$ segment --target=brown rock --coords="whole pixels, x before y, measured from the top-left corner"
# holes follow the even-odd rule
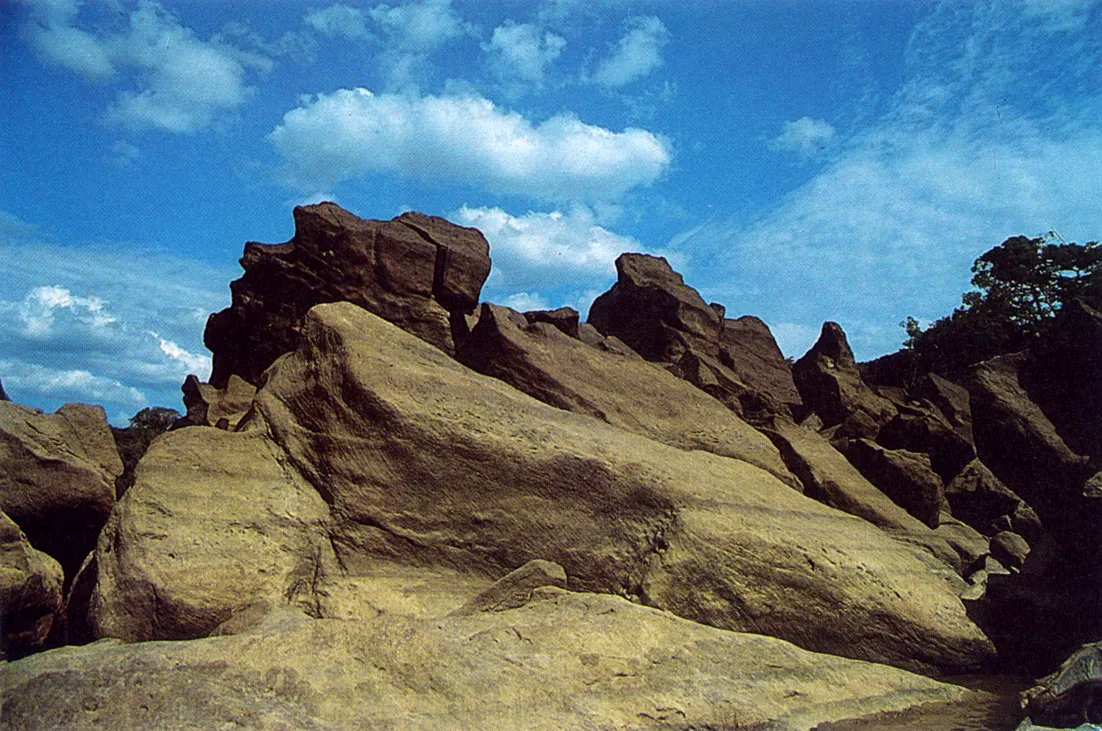
[[[745,385],[747,392],[742,398],[742,412],[747,413],[781,414],[788,417],[798,416],[802,400],[793,380],[791,369],[766,324],[758,318],[751,316],[744,316],[737,319],[724,319],[721,335],[720,362],[730,370],[738,381]]]
[[[10,401],[10,399],[3,387],[2,381],[0,383],[0,401]]]
[[[866,478],[912,515],[931,528],[936,528],[939,523],[939,516],[945,497],[945,485],[931,468],[929,458],[924,454],[902,450],[889,450],[867,439],[854,439],[840,442],[840,447],[847,458]]]
[[[579,327],[579,313],[571,307],[563,307],[550,311],[541,310],[524,312],[524,316],[529,324],[543,322],[551,324],[565,334],[576,339],[580,338]]]
[[[1001,531],[991,538],[990,545],[991,555],[1003,565],[1012,569],[1021,569],[1030,551],[1030,547],[1027,541],[1021,536],[1011,531]]]
[[[989,660],[991,647],[967,618],[957,596],[906,549],[864,522],[811,501],[759,468],[704,452],[686,452],[541,403],[496,380],[475,374],[431,347],[346,302],[314,308],[306,319],[302,347],[273,366],[255,404],[258,422],[331,505],[335,522],[330,535],[346,568],[354,572],[366,556],[421,565],[444,565],[470,573],[497,575],[536,557],[563,565],[574,588],[624,594],[716,626],[781,636],[807,647],[916,666],[961,667]]]
[[[691,385],[633,354],[626,356],[609,349],[597,349],[568,336],[549,323],[529,319],[509,309],[483,303],[479,323],[456,356],[462,363],[480,372],[499,379],[552,406],[592,416],[610,424],[683,449],[698,449],[742,460],[765,469],[796,488],[798,484],[769,440],[717,401]]]
[[[994,529],[1000,517],[1014,515],[1024,503],[1021,498],[1008,488],[979,460],[974,460],[961,471],[946,487],[946,496],[954,516],[990,536],[996,532]]]
[[[115,480],[123,472],[122,464],[102,408],[79,404],[67,404],[52,415],[11,402],[0,402],[0,509],[19,525],[33,546],[59,560],[68,578],[72,577],[92,547],[115,502]]]
[[[920,381],[917,388],[919,396],[930,402],[939,410],[959,436],[968,443],[973,443],[971,407],[970,397],[967,389],[933,373],[928,373]]]
[[[63,648],[0,666],[0,724],[13,731],[82,727],[107,729],[164,728],[346,729],[351,728],[524,729],[719,728],[809,729],[825,722],[962,697],[963,689],[890,667],[811,653],[774,638],[717,630],[615,597],[542,588],[521,609],[424,620],[390,613],[366,621],[316,620],[286,609],[276,610],[242,633],[183,642],[133,643],[101,642],[83,647]]]
[[[666,258],[640,254],[624,253],[616,261],[618,279],[613,288],[598,297],[591,306],[588,322],[604,335],[614,335],[648,360],[675,364],[688,352],[697,352],[718,359],[723,316],[704,301],[696,290],[686,285],[681,275],[671,269]]]
[[[61,607],[63,576],[61,567],[54,559],[32,547],[19,527],[4,513],[0,512],[0,661],[10,661],[42,649]]]
[[[884,447],[924,453],[928,455],[934,471],[946,482],[954,478],[976,456],[973,444],[965,438],[933,404],[927,401],[908,398],[904,400],[893,400],[899,414],[879,430],[876,441]]]
[[[199,425],[225,428],[233,430],[250,409],[257,388],[236,374],[230,374],[226,387],[220,389],[208,383],[202,383],[195,375],[189,375],[182,386],[184,404],[187,412],[183,422],[187,425]]]
[[[537,559],[530,561],[503,577],[486,590],[478,594],[452,613],[453,617],[483,612],[498,612],[523,606],[532,600],[534,589],[551,586],[566,589],[567,577],[562,567],[556,563]]]
[[[256,385],[262,373],[278,356],[296,348],[301,320],[310,307],[321,302],[348,301],[358,304],[448,352],[454,351],[453,327],[465,332],[464,314],[472,312],[490,268],[489,246],[478,230],[457,226],[445,220],[410,212],[388,222],[363,220],[330,203],[295,208],[295,237],[280,245],[247,244],[241,262],[246,274],[231,285],[233,300],[231,307],[210,317],[204,339],[214,358],[210,383],[224,389],[233,373]]]
[[[838,426],[836,436],[875,438],[880,428],[896,416],[897,410],[890,401],[880,396],[863,381],[845,334],[837,323],[825,322],[816,344],[792,366],[792,373],[795,384],[805,404],[818,414],[827,428]]]

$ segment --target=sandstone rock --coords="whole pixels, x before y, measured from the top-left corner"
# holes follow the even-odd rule
[[[888,449],[900,449],[928,454],[933,470],[946,482],[953,479],[976,456],[974,446],[960,434],[938,409],[928,402],[909,400],[905,403],[895,402],[899,414],[879,430],[876,441]]]
[[[318,614],[318,588],[325,575],[337,571],[325,526],[329,510],[313,489],[285,464],[285,456],[259,432],[232,433],[198,426],[169,432],[156,441],[139,464],[135,485],[122,497],[107,523],[96,547],[97,577],[91,600],[90,620],[95,636],[128,640],[175,639],[205,636],[236,610],[262,597],[299,604]]]
[[[990,645],[967,618],[957,597],[905,548],[867,524],[809,500],[756,466],[702,452],[685,452],[540,403],[502,383],[471,372],[433,348],[351,304],[316,306],[306,319],[301,347],[272,367],[255,403],[258,422],[330,504],[335,518],[331,535],[343,564],[353,573],[365,555],[417,565],[444,565],[471,573],[495,576],[536,557],[558,562],[569,575],[571,588],[623,594],[716,626],[782,636],[809,648],[917,666],[966,667],[990,659]]]
[[[538,322],[550,323],[565,334],[576,339],[580,338],[579,327],[579,313],[571,307],[563,307],[550,311],[541,310],[524,312],[524,317],[529,324],[534,324]]]
[[[737,319],[725,319],[721,331],[719,359],[747,389],[747,394],[742,396],[742,409],[743,413],[778,414],[788,417],[798,416],[802,400],[793,380],[791,369],[766,324],[758,318],[751,316],[744,316]]]
[[[934,404],[961,438],[968,443],[973,443],[971,407],[970,397],[967,389],[934,373],[928,373],[918,382],[917,391],[919,396]]]
[[[465,331],[464,313],[472,312],[490,268],[488,243],[476,229],[457,226],[442,219],[409,212],[388,222],[363,220],[330,203],[295,208],[295,237],[281,245],[247,244],[241,263],[246,273],[231,285],[234,300],[230,308],[210,316],[204,340],[214,356],[210,383],[224,389],[233,373],[256,385],[262,373],[278,356],[295,348],[302,318],[310,307],[321,302],[350,301],[362,306],[450,353],[454,350],[453,328]]]
[[[990,544],[991,556],[1010,569],[1021,569],[1030,551],[1030,547],[1027,541],[1021,536],[1011,531],[1004,530],[992,536]]]
[[[1008,488],[979,460],[973,460],[946,486],[946,497],[954,516],[988,535],[994,535],[997,521],[1000,517],[1007,516],[1007,528],[1010,524],[1011,517],[1023,506],[1028,510],[1021,498]]]
[[[770,472],[794,487],[800,486],[768,439],[713,398],[651,363],[632,356],[596,349],[568,336],[549,323],[537,321],[531,324],[526,316],[505,308],[483,303],[479,323],[457,354],[459,361],[480,372],[498,378],[547,404],[600,419],[610,424],[683,449],[698,449],[746,461]]]
[[[32,548],[19,527],[4,513],[0,512],[0,661],[13,660],[41,649],[49,635],[62,601],[63,576],[61,566],[49,556]]]
[[[617,282],[609,291],[599,296],[591,306],[588,322],[604,335],[615,335],[647,360],[676,364],[686,352],[698,352],[718,359],[723,316],[704,302],[697,291],[686,285],[681,275],[672,270],[666,258],[640,254],[625,253],[616,259]]]
[[[1022,694],[1023,711],[1028,715],[1025,728],[1039,728],[1032,723],[1058,728],[1084,728],[1086,724],[1102,723],[1102,643],[1087,643],[1078,649],[1053,673],[1040,680],[1037,685]]]
[[[236,374],[230,374],[226,387],[220,389],[208,383],[202,383],[195,375],[189,375],[182,386],[183,400],[187,413],[184,418],[184,424],[218,427],[233,430],[251,407],[257,388]]]
[[[961,688],[888,667],[811,653],[773,638],[722,631],[605,595],[576,594],[544,587],[521,609],[427,620],[385,614],[371,621],[314,620],[287,610],[275,612],[245,633],[183,642],[118,643],[109,641],[37,655],[0,667],[0,724],[13,731],[66,728],[192,728],[323,729],[368,728],[490,729],[736,728],[808,729],[820,723],[962,697]]]
[[[122,472],[122,464],[102,408],[78,404],[67,404],[52,415],[11,402],[0,402],[0,509],[19,525],[34,547],[50,555],[60,562],[67,576],[72,577],[92,547],[115,501],[115,480]]]
[[[826,428],[839,426],[838,436],[875,438],[880,428],[896,416],[897,411],[890,401],[880,396],[864,383],[843,330],[836,322],[825,322],[816,344],[792,366],[792,376],[804,403],[821,417]]]
[[[458,616],[488,611],[502,611],[519,607],[528,603],[532,598],[535,589],[551,586],[566,589],[567,577],[562,567],[556,563],[537,559],[529,562],[498,580],[492,587],[475,596],[452,614]]]
[[[927,455],[903,450],[889,450],[867,439],[852,439],[840,444],[843,452],[851,463],[871,482],[898,504],[929,527],[936,528],[939,523],[939,515],[944,501],[945,485],[932,469]]]

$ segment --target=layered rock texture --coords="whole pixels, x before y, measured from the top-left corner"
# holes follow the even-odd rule
[[[962,689],[919,675],[990,669],[1001,659],[1038,659],[1024,622],[1066,617],[1040,600],[1040,590],[1086,598],[1091,588],[1066,589],[1099,556],[1095,507],[1102,483],[1092,417],[1075,409],[1091,402],[1102,317],[1085,307],[1069,312],[1057,338],[1034,351],[978,364],[963,385],[930,375],[905,385],[870,382],[837,323],[827,323],[812,350],[790,366],[763,321],[705,302],[663,258],[627,253],[617,260],[618,283],[596,300],[586,322],[571,308],[521,313],[477,300],[489,270],[489,247],[479,232],[420,214],[369,222],[328,203],[295,209],[296,236],[282,245],[247,244],[231,307],[211,317],[205,334],[215,360],[208,383],[193,375],[183,386],[186,415],[151,443],[117,502],[114,481],[122,470],[101,410],[70,405],[51,415],[0,401],[0,651],[0,724],[5,728],[619,728],[812,728],[815,724],[962,698]],[[1058,648],[1083,641],[1094,619],[1062,622]],[[1064,361],[1076,364],[1083,383],[1061,385],[1048,376]],[[51,644],[99,642],[39,652]]]

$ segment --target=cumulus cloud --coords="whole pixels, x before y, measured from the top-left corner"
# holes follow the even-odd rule
[[[490,41],[482,45],[492,71],[505,83],[518,82],[538,86],[543,82],[546,70],[561,54],[566,44],[566,39],[552,33],[543,31],[535,24],[522,24],[508,21],[494,30]]]
[[[158,404],[180,408],[180,385],[189,372],[207,377],[211,363],[201,341],[205,316],[229,304],[226,283],[236,275],[233,266],[217,270],[200,263],[156,252],[122,247],[63,246],[11,216],[0,215],[0,257],[5,263],[5,286],[0,293],[0,375],[11,398],[51,411],[67,401],[100,403],[113,415],[131,415],[143,406]]]
[[[908,48],[907,76],[881,118],[835,144],[819,172],[756,219],[712,220],[676,238],[671,246],[696,251],[705,248],[720,251],[711,262],[700,260],[700,279],[714,284],[712,296],[773,321],[812,325],[825,319],[841,321],[860,357],[872,357],[897,347],[904,336],[896,324],[909,315],[929,320],[948,314],[969,286],[969,266],[977,256],[1014,234],[1036,235],[1054,228],[1070,240],[1095,240],[1102,225],[1097,194],[1102,163],[1102,96],[1088,71],[1102,64],[1097,47],[1058,43],[1060,28],[1040,23],[1021,3],[959,4],[946,3],[916,27]],[[1095,17],[1084,30],[1093,38],[1102,32]]]
[[[835,140],[836,132],[833,126],[823,120],[804,116],[799,120],[786,122],[780,134],[771,141],[771,147],[776,150],[792,152],[804,160],[809,160],[822,155],[827,151]]]
[[[462,20],[451,4],[451,0],[417,0],[399,5],[380,4],[367,12],[387,41],[387,49],[381,54],[379,59],[388,76],[390,88],[399,89],[413,86],[426,69],[430,55],[452,40],[475,33],[474,27]]]
[[[306,14],[304,21],[310,28],[323,35],[344,37],[352,39],[361,39],[368,38],[370,34],[367,28],[367,17],[364,11],[342,4],[336,4],[325,8],[313,9]]]
[[[630,19],[627,23],[628,31],[618,42],[610,55],[601,60],[590,76],[590,80],[598,85],[610,88],[622,87],[646,76],[663,64],[662,52],[669,40],[669,33],[666,27],[656,16],[642,16]]]
[[[288,112],[268,138],[287,163],[288,180],[303,190],[328,190],[338,182],[375,173],[389,173],[464,183],[495,193],[518,194],[545,200],[613,200],[631,189],[656,182],[670,165],[672,154],[669,143],[649,131],[632,128],[619,132],[584,123],[573,115],[561,114],[535,125],[518,113],[502,110],[489,100],[474,96],[434,96],[375,94],[365,89],[344,89],[303,99],[299,107]]]
[[[103,116],[106,122],[138,129],[159,129],[179,133],[192,133],[210,126],[215,119],[240,107],[254,94],[246,80],[249,69],[269,69],[268,60],[215,40],[203,41],[157,3],[143,0],[128,17],[128,27],[122,32],[82,29],[78,24],[79,0],[38,0],[29,3],[31,11],[23,30],[29,45],[45,63],[61,66],[96,81],[122,81],[134,89],[121,90]]]

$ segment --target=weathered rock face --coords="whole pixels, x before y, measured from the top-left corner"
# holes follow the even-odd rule
[[[368,621],[316,620],[290,610],[275,611],[245,633],[186,642],[125,644],[110,642],[58,650],[0,666],[0,725],[13,731],[65,728],[222,728],[230,725],[257,729],[428,728],[735,728],[806,729],[825,722],[961,697],[962,689],[896,669],[807,652],[781,640],[718,630],[613,597],[542,588],[525,607],[426,620],[391,613]]]
[[[702,452],[685,452],[537,402],[500,382],[474,374],[435,349],[350,304],[332,304],[314,308],[306,319],[301,347],[272,367],[256,401],[256,415],[297,467],[324,496],[335,517],[331,535],[343,564],[351,570],[367,556],[496,576],[535,557],[556,561],[566,569],[572,588],[628,595],[711,625],[781,636],[809,648],[915,666],[962,667],[988,660],[992,648],[969,620],[956,596],[905,548],[868,524],[807,499],[766,472],[747,463]]]
[[[115,480],[122,472],[123,467],[102,408],[69,403],[51,415],[11,402],[0,402],[0,509],[19,525],[34,547],[45,552],[60,562],[68,577],[72,577],[92,547],[115,502]]]
[[[1023,706],[1030,722],[1053,728],[1074,728],[1089,723],[1096,724],[1102,722],[1102,643],[1089,643],[1076,650],[1055,672],[1039,681],[1038,685],[1022,694]]]
[[[195,375],[189,375],[182,386],[184,404],[187,411],[183,424],[211,426],[231,430],[235,428],[251,407],[257,388],[236,374],[230,374],[225,388],[220,389],[208,383],[202,383]]]
[[[47,639],[62,603],[63,574],[60,565],[49,556],[32,548],[20,528],[7,516],[0,511],[0,661],[13,660],[41,649]]]
[[[1005,516],[1009,522],[1008,526],[1029,539],[1039,538],[1041,526],[1035,514],[1015,493],[1008,488],[979,460],[973,460],[946,486],[946,497],[953,515],[990,536],[999,531],[998,521]]]
[[[316,492],[285,464],[285,456],[259,433],[234,433],[199,427],[168,432],[154,443],[138,467],[135,484],[117,504],[96,546],[97,578],[90,602],[90,622],[94,635],[136,640],[203,637],[238,609],[260,598],[291,602],[317,613],[317,591],[322,577],[337,570],[325,526],[329,510]]]
[[[742,411],[750,415],[780,414],[791,417],[798,415],[802,400],[793,380],[791,369],[766,324],[758,318],[751,316],[744,316],[737,319],[724,319],[720,340],[720,360],[748,390],[741,398]]]
[[[591,306],[588,321],[603,334],[616,336],[647,360],[677,364],[686,353],[695,352],[719,359],[719,338],[723,321],[722,313],[705,303],[696,290],[686,285],[681,275],[672,270],[665,258],[641,254],[622,254],[616,261],[618,279],[613,288],[598,297]]]
[[[565,334],[563,329],[538,316],[530,317],[499,306],[483,304],[478,323],[456,357],[474,370],[498,378],[547,404],[600,419],[610,424],[683,449],[698,449],[742,460],[762,468],[794,487],[800,486],[768,439],[715,399],[631,352],[626,354],[595,348]]]
[[[875,439],[881,427],[897,416],[897,410],[891,402],[875,393],[863,380],[844,332],[836,322],[825,322],[816,344],[792,366],[793,379],[805,404],[821,418],[825,427],[838,427],[838,436],[857,437]]]
[[[366,308],[448,352],[454,352],[454,328],[464,331],[463,314],[472,312],[490,268],[489,247],[481,232],[417,213],[406,213],[388,222],[363,220],[330,203],[295,208],[295,237],[281,245],[247,244],[241,262],[246,274],[232,284],[232,307],[210,316],[204,341],[214,355],[210,384],[224,389],[233,373],[256,385],[262,373],[278,356],[296,348],[301,320],[310,306],[325,302],[348,301]]]
[[[944,503],[944,484],[931,467],[929,458],[925,454],[903,450],[889,450],[867,439],[853,439],[842,442],[842,451],[853,465],[872,483],[881,487],[891,499],[929,527],[934,528],[938,526],[940,512]]]

